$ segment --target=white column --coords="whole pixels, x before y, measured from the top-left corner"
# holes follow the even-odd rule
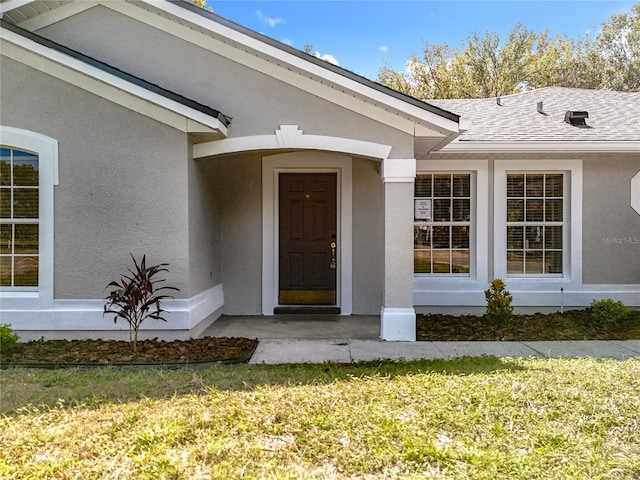
[[[416,341],[416,317],[413,305],[413,210],[414,184],[416,172],[416,159],[387,159],[382,162],[381,174],[384,185],[384,280],[383,303],[381,311],[381,339],[391,341]]]

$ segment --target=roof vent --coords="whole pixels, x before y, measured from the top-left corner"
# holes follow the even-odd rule
[[[539,102],[537,102],[537,112],[541,114],[546,115],[543,108],[543,102],[541,101]]]
[[[501,97],[496,97],[496,103],[498,106],[502,106],[501,101]]]
[[[564,118],[565,122],[573,126],[582,127],[588,127],[586,120],[589,116],[587,111],[567,111]]]

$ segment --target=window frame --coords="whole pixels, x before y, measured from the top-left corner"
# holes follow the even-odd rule
[[[54,186],[58,184],[58,142],[52,138],[33,132],[12,127],[0,126],[0,145],[4,148],[30,152],[38,155],[39,163],[39,177],[38,236],[39,240],[38,251],[39,262],[37,287],[23,287],[17,286],[0,288],[0,300],[2,304],[2,310],[36,310],[53,307],[54,277],[53,271],[54,263]]]
[[[0,289],[4,290],[37,291],[39,282],[35,285],[14,285],[16,273],[15,268],[16,258],[32,257],[34,256],[39,258],[39,244],[36,252],[26,253],[16,253],[15,242],[19,226],[36,225],[39,234],[39,216],[33,217],[16,215],[15,208],[15,202],[18,192],[29,190],[34,190],[37,192],[38,204],[38,211],[40,202],[39,179],[37,184],[27,185],[16,183],[16,163],[20,161],[21,154],[26,154],[37,159],[39,165],[39,156],[33,152],[6,146],[0,144],[0,149],[9,151],[10,167],[9,169],[11,180],[8,185],[0,185],[0,193],[4,191],[9,193],[9,216],[5,217],[0,217],[0,227],[8,225],[11,231],[10,235],[12,248],[10,252],[0,252],[0,257],[10,259],[11,263],[11,285],[0,285]]]
[[[522,273],[509,273],[507,266],[507,278],[523,277],[527,278],[542,277],[547,278],[552,277],[563,278],[565,270],[565,259],[567,240],[567,210],[569,206],[567,199],[568,184],[567,173],[563,171],[538,171],[532,172],[528,171],[518,172],[509,171],[504,175],[508,184],[509,176],[522,176],[524,181],[522,196],[508,196],[508,185],[507,188],[507,208],[506,212],[507,240],[507,257],[510,252],[522,252],[523,256]],[[544,239],[539,240],[541,244],[539,248],[530,248],[526,247],[527,238],[526,229],[540,227],[546,230],[549,227],[562,227],[561,272],[546,273],[542,267],[542,272],[527,272],[527,259],[528,253],[539,252],[545,259],[547,253],[558,251],[558,249],[548,248]],[[548,220],[544,214],[541,220],[527,220],[528,211],[526,206],[529,202],[538,201],[543,204],[542,213],[546,212],[546,200],[558,200],[562,200],[562,213],[561,220]],[[527,180],[529,176],[543,176],[543,190],[541,196],[528,196],[527,191]],[[562,196],[548,196],[546,191],[547,177],[562,175]],[[521,227],[524,232],[522,238],[523,246],[519,248],[509,248],[509,227]],[[524,207],[522,220],[509,220],[509,200],[521,200]],[[543,268],[545,263],[543,259]]]
[[[472,306],[481,301],[482,293],[487,287],[489,279],[489,231],[490,193],[489,159],[454,159],[446,160],[434,159],[432,160],[416,160],[416,173],[471,173],[472,194],[471,203],[471,228],[469,241],[470,245],[470,275],[414,274],[413,285],[414,305],[449,305]]]
[[[437,171],[421,171],[416,173],[416,178],[421,175],[431,175],[432,183],[436,176],[442,176],[446,175],[451,178],[450,191],[448,196],[436,196],[433,182],[432,187],[433,195],[425,196],[416,196],[414,187],[414,239],[415,237],[415,228],[421,226],[426,226],[435,229],[435,227],[468,227],[468,245],[465,250],[469,251],[469,272],[433,272],[433,261],[434,250],[445,251],[449,253],[449,268],[452,268],[452,260],[454,252],[464,250],[462,249],[455,249],[451,244],[451,233],[449,236],[449,248],[434,248],[433,231],[431,233],[432,240],[430,249],[422,249],[424,251],[431,251],[431,272],[415,272],[415,251],[420,249],[416,249],[414,243],[414,276],[455,277],[472,277],[472,250],[473,220],[474,214],[472,206],[476,195],[476,185],[474,171],[457,171],[453,172]],[[446,199],[453,203],[456,199],[469,200],[469,219],[462,221],[451,218],[453,212],[450,212],[450,219],[441,221],[433,219],[433,214],[431,220],[416,220],[415,215],[415,201],[427,198],[431,200],[431,210],[435,212],[435,201],[438,199]],[[469,196],[459,197],[454,196],[453,191],[453,178],[460,175],[468,175],[469,179]]]
[[[496,160],[494,166],[494,270],[494,276],[505,280],[512,289],[516,290],[526,284],[528,288],[560,289],[572,285],[581,285],[582,278],[582,160],[545,159]],[[562,274],[546,274],[542,273],[526,274],[507,274],[507,263],[507,178],[509,174],[542,174],[563,173],[563,222]]]

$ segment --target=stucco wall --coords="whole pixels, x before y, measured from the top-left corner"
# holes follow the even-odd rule
[[[390,155],[397,158],[411,158],[413,154],[413,137],[377,122],[255,71],[104,7],[99,6],[40,30],[38,33],[128,72],[217,109],[234,118],[228,134],[232,137],[272,133],[282,124],[296,124],[307,134],[347,137],[395,146]]]
[[[584,192],[583,227],[583,284],[640,284],[640,215],[630,207],[630,179],[640,171],[640,154],[584,160],[583,170]]]
[[[188,163],[189,187],[188,209],[189,231],[189,283],[188,287],[189,297],[213,287],[223,282],[221,254],[221,211],[219,189],[219,177],[217,173],[218,161],[200,162],[193,161],[190,156]]]
[[[262,286],[262,220],[261,155],[250,155],[221,159],[216,170],[219,180],[219,190],[221,198],[221,217],[222,229],[221,250],[225,299],[224,313],[230,315],[261,314]]]
[[[175,297],[184,297],[187,292],[187,157],[187,135],[14,61],[3,57],[0,96],[2,100],[1,124],[40,133],[59,140],[59,185],[55,187],[55,297],[61,299],[102,298],[107,283],[120,275],[131,263],[129,252],[139,258],[146,253],[148,263],[169,262],[170,266],[169,282],[182,290]]]
[[[402,308],[413,304],[413,287],[412,283],[413,275],[407,275],[407,271],[411,272],[413,264],[413,237],[404,233],[413,229],[413,212],[414,184],[405,182],[399,183],[389,182],[384,184],[384,194],[385,216],[384,222],[385,230],[384,237],[385,267],[386,275],[384,287],[384,307],[389,308]]]
[[[382,292],[384,280],[384,231],[383,185],[380,178],[380,162],[353,158],[353,167],[353,314],[379,314],[382,303]]]

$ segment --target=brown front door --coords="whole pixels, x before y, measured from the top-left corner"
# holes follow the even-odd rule
[[[336,226],[337,222],[336,201],[337,175],[333,173],[282,173],[279,177],[279,305],[336,305],[336,279],[337,263]]]

